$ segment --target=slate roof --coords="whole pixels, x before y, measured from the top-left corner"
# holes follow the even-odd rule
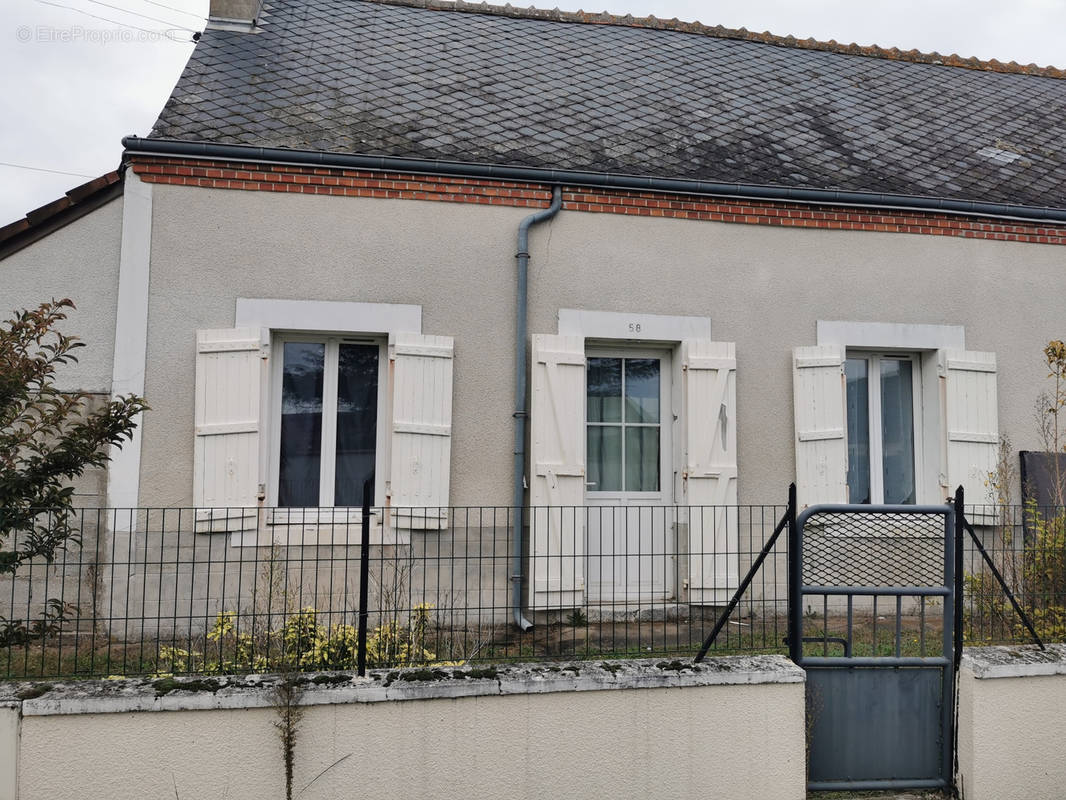
[[[792,187],[875,192],[1066,208],[1066,79],[1037,75],[928,63],[932,58],[874,57],[775,39],[765,42],[701,32],[538,18],[552,13],[497,9],[478,14],[422,7],[424,3],[357,0],[271,0],[262,33],[206,30],[158,121],[151,138],[407,157]]]

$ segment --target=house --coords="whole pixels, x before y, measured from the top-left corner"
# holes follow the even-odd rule
[[[0,279],[8,307],[66,294],[83,304],[76,325],[97,354],[69,379],[83,389],[144,393],[151,405],[132,445],[115,454],[101,507],[190,509],[180,522],[219,554],[279,540],[335,543],[337,526],[359,521],[363,484],[371,481],[377,537],[439,552],[473,546],[517,555],[495,567],[500,588],[519,570],[527,588],[513,601],[516,621],[539,610],[674,600],[695,605],[723,603],[746,565],[739,540],[766,535],[744,507],[782,502],[795,480],[801,502],[939,503],[960,484],[970,502],[984,503],[1001,432],[1019,449],[1039,449],[1032,406],[1044,376],[1042,345],[1061,336],[1066,295],[1066,75],[1056,69],[807,41],[678,22],[426,0],[277,0],[265,9],[217,0],[210,23],[149,138],[127,138],[120,192],[35,241],[30,227],[6,233]],[[527,532],[514,506],[532,505]]]

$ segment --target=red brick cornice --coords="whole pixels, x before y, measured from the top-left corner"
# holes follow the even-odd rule
[[[1066,245],[1066,227],[940,213],[718,198],[692,195],[595,188],[563,187],[563,209],[577,212],[604,213],[787,227],[932,235],[1059,245]],[[551,201],[551,188],[545,184],[335,168],[137,156],[131,160],[132,169],[145,182],[208,188],[468,203],[521,207],[543,207]]]

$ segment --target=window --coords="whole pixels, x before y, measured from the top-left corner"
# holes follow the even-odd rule
[[[939,503],[961,484],[968,498],[984,498],[988,473],[995,468],[998,433],[995,353],[965,350],[964,332],[960,326],[885,323],[818,321],[818,344],[793,349],[793,396],[797,493],[802,506],[823,503]]]
[[[913,354],[848,352],[845,363],[848,479],[849,503],[915,504],[919,484],[916,454],[920,449],[920,431],[916,430],[916,422],[921,420],[920,362]]]
[[[277,407],[276,505],[283,507],[351,507],[361,505],[364,481],[374,481],[377,469],[380,372],[384,357],[382,343],[349,338],[280,336],[275,348],[281,352],[275,385],[281,384]]]
[[[237,318],[243,327],[197,330],[193,491],[197,532],[232,532],[234,545],[260,545],[264,507],[283,506],[265,516],[266,525],[296,525],[303,536],[320,524],[326,536],[335,535],[330,525],[358,518],[364,480],[374,477],[374,506],[392,505],[395,529],[446,529],[449,482],[454,342],[450,337],[424,334],[408,328],[420,328],[420,307],[318,301],[238,300]],[[360,331],[353,334],[314,332],[316,322],[330,331]],[[307,513],[305,508],[335,507],[335,511]],[[301,509],[289,515],[284,507]]]
[[[656,358],[589,357],[587,371],[587,447],[588,469],[587,487],[590,492],[660,492],[661,416],[660,406],[661,360]]]

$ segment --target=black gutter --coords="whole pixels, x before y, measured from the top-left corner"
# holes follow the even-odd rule
[[[856,206],[1002,218],[1030,222],[1066,222],[1066,209],[959,200],[947,198],[849,191],[650,177],[602,172],[589,172],[398,157],[362,155],[240,145],[143,138],[130,135],[122,140],[126,153],[208,159],[215,159],[402,172],[587,187],[602,187],[641,191],[652,191],[810,204]]]

